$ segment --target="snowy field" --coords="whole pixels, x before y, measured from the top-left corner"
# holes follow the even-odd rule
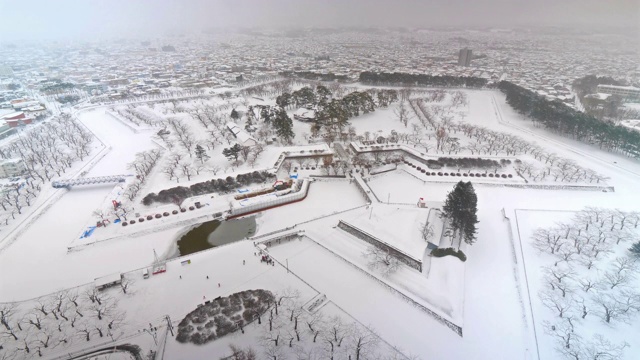
[[[479,207],[478,242],[462,248],[468,259],[464,264],[455,258],[428,258],[417,226],[427,218],[427,211],[414,206],[422,196],[430,207],[439,207],[454,184],[424,177],[402,164],[398,170],[368,177],[368,185],[380,201],[367,206],[367,200],[349,179],[322,179],[312,182],[305,200],[257,213],[255,242],[268,237],[270,233],[287,228],[303,231],[307,238],[287,242],[267,249],[278,262],[274,267],[260,262],[252,241],[242,241],[170,261],[166,273],[143,279],[141,269],[152,265],[154,249],[161,258],[174,254],[176,239],[198,221],[209,220],[214,212],[223,211],[229,204],[218,193],[185,199],[184,206],[201,200],[206,207],[170,218],[134,225],[139,228],[110,225],[101,236],[99,228],[94,239],[114,238],[68,251],[69,246],[91,244],[91,237],[79,240],[81,233],[96,220],[93,210],[108,207],[114,195],[114,185],[94,185],[67,190],[48,207],[36,209],[37,221],[22,229],[16,241],[0,250],[0,302],[22,301],[93,282],[95,278],[124,271],[133,282],[127,295],[118,288],[107,290],[126,314],[125,333],[137,333],[150,322],[162,327],[168,314],[175,325],[202,301],[248,289],[267,289],[278,293],[290,288],[299,290],[301,299],[307,301],[319,294],[327,295],[328,304],[320,311],[359,323],[378,333],[387,355],[399,349],[402,354],[427,359],[538,359],[561,358],[551,338],[542,331],[542,321],[551,316],[536,300],[540,282],[538,267],[549,262],[527,243],[536,228],[548,226],[589,205],[637,211],[640,196],[636,190],[640,177],[640,165],[624,157],[548,133],[512,111],[498,91],[463,91],[469,103],[449,113],[457,120],[523,138],[578,165],[606,176],[614,192],[522,189],[475,183]],[[139,107],[150,118],[177,118],[184,122],[211,158],[201,160],[183,154],[181,161],[193,165],[193,174],[170,178],[165,170],[175,154],[157,134],[160,128],[153,123],[136,125],[106,114],[103,107],[78,112],[79,119],[110,150],[87,172],[86,177],[133,173],[128,164],[136,161],[136,153],[162,148],[160,163],[151,170],[133,201],[126,201],[131,213],[149,214],[177,209],[174,204],[141,205],[140,201],[146,193],[273,167],[284,151],[336,150],[324,144],[307,147],[310,124],[294,121],[295,140],[289,148],[280,144],[267,145],[253,162],[248,158],[235,164],[220,153],[232,143],[223,138],[210,149],[205,142],[213,136],[224,136],[222,130],[199,123],[194,112],[199,105],[215,107],[218,113],[229,113],[233,103],[242,113],[260,100],[216,99],[174,105],[168,103]],[[387,278],[368,269],[362,254],[369,245],[334,227],[342,219],[371,233],[430,265],[428,274],[405,268]],[[201,347],[180,344],[170,337],[166,339],[165,358],[197,357],[228,354],[228,344],[255,345],[260,333],[249,326],[246,334],[235,334]],[[368,137],[388,136],[391,131],[410,133],[422,125],[414,116],[406,127],[395,118],[394,105],[350,120],[357,134]],[[615,342],[628,341],[624,359],[638,358],[638,328],[621,323],[611,328],[589,319]],[[401,293],[462,327],[462,337],[403,298]],[[249,184],[242,188],[257,188],[264,184]],[[448,95],[439,105],[443,106],[451,100]],[[471,143],[460,135],[462,146]],[[430,149],[428,155],[445,156]],[[471,156],[466,149],[456,155]],[[180,265],[186,259],[192,260],[190,265]]]
[[[517,235],[522,244],[523,261],[526,267],[529,290],[541,352],[541,358],[552,358],[559,355],[558,337],[545,326],[545,322],[555,324],[562,334],[562,322],[557,313],[556,304],[564,307],[564,318],[574,318],[576,329],[576,340],[572,341],[571,346],[577,343],[590,344],[595,334],[600,334],[616,346],[624,342],[629,346],[624,351],[624,359],[635,359],[640,353],[640,329],[633,325],[637,320],[637,314],[623,319],[620,313],[614,313],[611,322],[607,323],[604,319],[603,308],[592,290],[577,289],[583,284],[592,281],[595,289],[604,294],[611,290],[607,280],[602,280],[616,258],[627,258],[626,250],[629,246],[628,241],[613,247],[613,252],[606,255],[590,269],[575,264],[573,273],[564,281],[567,286],[567,292],[571,292],[567,298],[547,298],[548,283],[543,275],[545,266],[561,274],[567,266],[564,262],[557,265],[559,259],[542,252],[534,247],[534,234],[537,229],[551,227],[559,223],[570,223],[576,212],[571,211],[535,210],[516,210]],[[628,286],[632,289],[637,289],[639,280],[632,278],[628,284],[624,283],[619,287]],[[601,351],[606,352],[604,346]],[[577,258],[573,263],[578,263]],[[619,300],[624,300],[621,295]]]

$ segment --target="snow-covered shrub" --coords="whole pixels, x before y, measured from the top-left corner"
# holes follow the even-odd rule
[[[466,261],[467,258],[465,254],[461,251],[450,247],[451,248],[439,248],[432,250],[431,255],[435,257],[454,256],[458,258],[462,261]]]
[[[191,342],[195,344],[203,344],[239,330],[251,322],[265,312],[275,302],[275,296],[270,291],[259,289],[257,290],[248,290],[236,293],[224,298],[218,298],[197,308],[186,316],[178,325],[178,332],[176,340],[182,343]]]

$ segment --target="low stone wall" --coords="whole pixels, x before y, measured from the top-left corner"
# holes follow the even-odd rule
[[[254,245],[263,244],[270,248],[277,245],[281,244],[283,242],[288,242],[291,240],[300,238],[304,230],[299,231],[295,231],[264,238],[259,241],[254,242]]]
[[[353,176],[353,181],[355,182],[356,186],[362,195],[364,196],[368,203],[372,203],[373,201],[372,195],[374,196],[379,203],[379,200],[376,195],[372,192],[368,186],[361,177],[357,176]]]
[[[414,258],[410,255],[405,253],[389,244],[358,228],[341,220],[340,220],[337,227],[344,231],[355,236],[360,239],[372,245],[389,252],[389,254],[395,257],[410,267],[421,272],[422,270],[422,261]]]
[[[231,215],[228,218],[236,217],[260,211],[290,203],[302,200],[307,197],[310,181],[306,179],[302,181],[302,185],[294,184],[294,188],[295,192],[277,197],[276,199],[257,203],[243,207],[235,208],[230,211]]]

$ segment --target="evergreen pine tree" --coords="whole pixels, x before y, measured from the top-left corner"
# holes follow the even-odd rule
[[[633,255],[640,258],[640,241],[634,244],[633,244],[629,250],[632,254]]]
[[[242,149],[242,147],[238,144],[236,144],[230,148],[227,148],[223,149],[223,155],[228,158],[229,161],[235,160],[237,161],[239,156]]]
[[[463,206],[462,200],[463,192],[462,186],[463,182],[459,182],[454,188],[453,190],[449,192],[445,201],[442,211],[442,215],[449,220],[449,225],[453,231],[452,238],[455,238],[461,228],[461,210]]]
[[[470,245],[475,242],[477,230],[476,225],[478,223],[477,216],[477,196],[471,182],[467,182],[464,186],[464,196],[465,210],[462,214],[462,224],[461,228],[463,237],[465,242]]]
[[[465,183],[461,181],[454,187],[453,191],[449,192],[442,210],[442,216],[446,217],[453,232],[452,238],[458,238],[460,242],[464,239],[466,243],[471,244],[475,241],[477,220],[477,196],[470,181]]]
[[[253,111],[252,107],[249,107],[250,110],[247,113],[247,118],[245,126],[245,130],[248,132],[252,132],[254,130],[253,125],[254,114]]]
[[[200,163],[204,163],[205,160],[209,158],[209,157],[206,152],[206,151],[200,144],[196,145],[195,152],[196,157],[202,162]]]
[[[235,120],[239,119],[240,117],[239,113],[237,112],[235,108],[233,108],[231,112],[230,117]]]
[[[284,109],[280,108],[276,111],[276,115],[273,122],[273,125],[276,131],[276,134],[288,144],[295,135],[292,130],[293,126],[293,122]]]

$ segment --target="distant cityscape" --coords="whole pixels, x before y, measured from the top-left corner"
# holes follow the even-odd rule
[[[28,90],[36,90],[56,82],[69,83],[92,94],[106,94],[115,98],[129,95],[152,94],[166,88],[198,88],[221,85],[275,75],[283,71],[310,71],[343,75],[355,81],[361,71],[381,71],[482,77],[492,81],[509,80],[546,96],[571,103],[573,96],[570,83],[577,78],[590,74],[613,77],[636,87],[640,77],[637,44],[626,35],[606,33],[602,34],[564,33],[561,29],[543,32],[520,30],[450,31],[406,30],[357,31],[353,30],[306,30],[293,37],[290,33],[274,31],[254,31],[247,33],[205,34],[146,40],[127,39],[89,43],[12,43],[5,39],[0,67],[0,102],[11,100],[6,93],[7,86],[16,79]]]

